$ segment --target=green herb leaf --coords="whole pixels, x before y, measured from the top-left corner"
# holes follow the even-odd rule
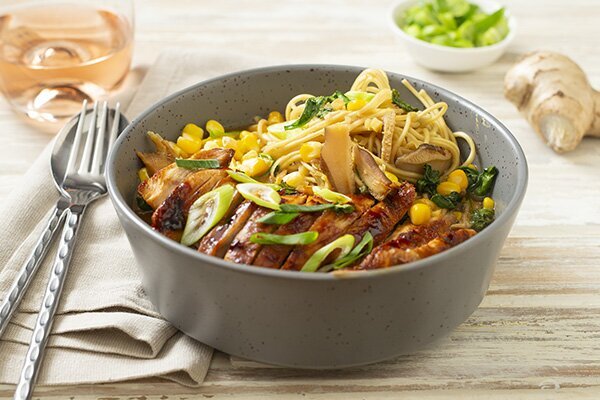
[[[474,169],[467,167],[459,168],[466,173],[469,183],[467,190],[467,192],[478,198],[484,197],[492,191],[496,178],[499,172],[495,166],[491,166],[480,172]]]
[[[495,166],[490,166],[482,171],[479,177],[479,181],[477,187],[473,191],[474,195],[482,197],[485,196],[491,192],[493,188],[495,181],[499,171]]]
[[[288,223],[295,219],[295,218],[300,214],[296,212],[290,213],[274,211],[267,214],[259,219],[258,222],[265,224],[279,225],[283,225]]]
[[[332,111],[332,108],[328,104],[339,98],[343,99],[344,103],[347,104],[350,100],[348,97],[338,90],[329,96],[321,96],[309,98],[305,103],[305,107],[301,116],[291,124],[285,125],[284,129],[289,130],[299,128],[305,125],[315,117],[323,118],[327,113]]]
[[[471,217],[471,226],[473,230],[479,231],[483,230],[487,226],[492,223],[495,217],[495,211],[492,209],[481,208],[476,210],[472,212]]]
[[[181,168],[190,169],[219,169],[221,166],[219,160],[215,159],[185,159],[177,158],[175,161],[177,166]]]
[[[445,196],[437,193],[431,196],[431,201],[435,203],[438,207],[446,209],[455,209],[458,205],[461,202],[462,198],[459,193],[455,192],[451,192],[450,194]]]
[[[424,164],[424,174],[422,178],[417,181],[416,186],[418,192],[422,194],[426,193],[432,196],[436,194],[436,190],[437,186],[440,182],[440,172],[431,168],[430,164]]]
[[[152,207],[138,194],[136,193],[135,199],[137,207],[138,207],[140,211],[146,212],[150,212],[153,211]]]
[[[310,205],[282,204],[280,206],[280,211],[289,213],[292,212],[306,212],[304,213],[326,211],[324,210],[332,209],[337,212],[343,212],[348,213],[354,211],[354,206],[347,204],[339,204],[325,203],[327,204]]]
[[[305,107],[301,116],[294,122],[285,126],[284,130],[289,130],[299,128],[305,125],[316,116],[319,111],[323,106],[326,102],[327,98],[322,96],[309,98],[305,103]]]
[[[264,233],[255,233],[249,238],[252,243],[267,245],[279,244],[284,245],[304,245],[309,244],[317,240],[319,234],[315,231],[309,231],[301,233],[287,235],[283,235]]]
[[[399,107],[407,112],[410,112],[419,111],[418,109],[407,103],[402,100],[399,93],[396,89],[392,89],[392,102]]]

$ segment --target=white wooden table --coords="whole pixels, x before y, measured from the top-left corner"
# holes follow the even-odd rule
[[[502,76],[521,53],[540,48],[564,52],[576,60],[587,72],[593,86],[600,87],[599,23],[600,1],[584,0],[504,1],[519,21],[518,37],[505,56],[493,66],[468,74],[448,75],[429,72],[415,65],[388,28],[389,1],[346,0],[330,1],[307,0],[297,1],[256,0],[243,5],[239,1],[137,0],[136,5],[136,42],[134,66],[141,70],[153,62],[160,50],[175,45],[190,48],[215,48],[257,54],[268,60],[275,52],[278,59],[293,63],[310,62],[339,63],[379,67],[429,80],[473,100],[502,120],[515,134],[529,158],[531,179],[522,210],[498,263],[492,284],[480,308],[461,326],[447,338],[416,354],[367,367],[338,371],[296,371],[231,360],[223,354],[217,354],[203,388],[193,390],[171,383],[150,381],[71,387],[38,387],[35,395],[45,398],[163,399],[174,398],[252,399],[325,398],[348,399],[377,398],[430,399],[450,398],[471,399],[499,399],[514,398],[537,399],[600,399],[600,175],[600,140],[586,139],[576,151],[559,157],[541,143],[520,115],[502,96]],[[9,193],[52,136],[28,125],[0,98],[0,200]],[[0,399],[12,397],[13,387],[0,385]]]

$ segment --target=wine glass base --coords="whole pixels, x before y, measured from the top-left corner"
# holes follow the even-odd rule
[[[11,103],[16,108],[21,111],[31,119],[42,122],[62,122],[67,119],[80,112],[82,103],[85,100],[91,102],[106,95],[105,90],[96,85],[89,83],[82,84],[69,84],[57,85],[41,88],[33,88],[25,92],[17,99],[12,99]]]

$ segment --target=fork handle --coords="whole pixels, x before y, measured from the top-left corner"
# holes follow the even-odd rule
[[[52,325],[67,274],[81,219],[85,211],[85,205],[73,205],[64,212],[63,227],[60,242],[45,292],[43,302],[40,308],[18,384],[14,396],[14,400],[23,400],[31,398],[35,381],[39,372],[45,348],[47,344]]]
[[[0,338],[7,327],[14,312],[16,310],[40,265],[45,256],[56,233],[61,219],[65,210],[69,204],[67,200],[61,198],[57,203],[35,245],[33,250],[24,264],[21,268],[16,278],[2,302],[0,306]]]

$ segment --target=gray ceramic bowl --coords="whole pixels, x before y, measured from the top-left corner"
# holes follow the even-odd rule
[[[235,73],[200,83],[162,100],[135,119],[121,135],[108,161],[108,183],[110,195],[135,255],[147,294],[163,316],[186,334],[219,350],[242,357],[274,364],[306,368],[335,368],[371,363],[412,352],[447,334],[460,324],[477,308],[487,289],[500,251],[515,218],[526,189],[527,169],[525,157],[517,141],[501,123],[481,108],[459,96],[423,81],[406,77],[418,89],[425,88],[434,99],[448,102],[447,122],[455,129],[469,132],[477,143],[480,165],[496,165],[500,172],[494,192],[497,206],[497,220],[475,237],[445,252],[415,263],[387,269],[339,275],[274,270],[235,264],[198,253],[156,233],[130,209],[138,180],[136,172],[140,164],[133,150],[149,150],[151,146],[145,135],[148,130],[157,131],[169,139],[175,139],[186,122],[201,123],[214,117],[227,126],[240,126],[250,123],[254,115],[264,115],[272,109],[282,110],[289,99],[299,93],[328,94],[337,89],[347,90],[362,68],[345,66],[299,65],[272,67]],[[403,75],[388,73],[391,82],[412,105],[419,105],[401,83]]]

